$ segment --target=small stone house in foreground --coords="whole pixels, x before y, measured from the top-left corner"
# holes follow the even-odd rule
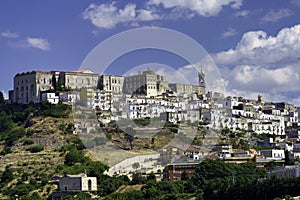
[[[97,189],[97,181],[96,177],[86,177],[88,176],[84,173],[80,173],[82,174],[74,175],[66,175],[64,176],[60,179],[58,187],[59,191],[96,191]]]

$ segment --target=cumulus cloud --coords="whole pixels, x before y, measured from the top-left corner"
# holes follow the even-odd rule
[[[222,34],[222,38],[226,38],[231,37],[237,34],[238,33],[234,28],[230,27]]]
[[[249,15],[250,13],[250,11],[248,10],[240,10],[242,11],[237,11],[234,15],[234,16],[239,17],[245,17]]]
[[[242,38],[235,48],[215,54],[213,57],[217,64],[229,64],[233,65],[250,64],[260,65],[267,64],[277,64],[292,63],[299,60],[300,50],[300,25],[296,25],[289,28],[284,28],[274,37],[269,35],[263,31],[253,31],[247,32],[243,34]]]
[[[109,29],[113,28],[119,24],[135,24],[135,26],[139,22],[151,21],[161,19],[170,19],[174,20],[179,18],[183,18],[190,19],[196,15],[208,17],[218,15],[224,6],[229,6],[234,9],[238,9],[242,4],[242,0],[221,0],[217,1],[205,0],[191,0],[187,1],[175,0],[148,0],[141,8],[137,8],[137,5],[133,3],[128,3],[122,8],[118,7],[115,1],[111,3],[93,4],[95,3],[90,4],[88,8],[87,7],[83,13],[83,19],[91,21],[92,24],[99,28]]]
[[[300,88],[298,87],[300,83],[300,69],[298,69],[298,63],[293,64],[285,65],[274,69],[267,66],[245,65],[239,65],[232,68],[222,68],[222,74],[225,80],[228,80],[228,82],[226,90],[228,95],[239,96],[243,96],[249,98],[257,97],[258,94],[262,94],[266,100],[271,101],[284,101],[293,102],[293,100],[285,94],[289,93],[300,94]]]
[[[294,14],[290,9],[284,8],[285,9],[273,10],[269,11],[261,20],[261,22],[276,22],[283,18],[286,18]]]
[[[5,38],[18,38],[19,37],[18,33],[7,31],[5,31],[1,33],[1,36]]]
[[[46,51],[50,50],[50,44],[47,39],[41,38],[32,37],[28,37],[26,40],[26,46],[30,47],[35,48]]]
[[[300,6],[300,0],[292,0],[291,2],[293,5]]]
[[[230,6],[234,9],[239,9],[242,4],[242,0],[221,0],[217,1],[205,0],[191,0],[187,1],[175,0],[148,0],[148,4],[157,6],[161,5],[166,9],[178,8],[187,9],[195,12],[199,15],[208,17],[209,16],[215,16],[221,11],[224,6]]]
[[[84,11],[83,16],[84,19],[89,20],[97,27],[102,28],[109,29],[115,27],[117,24],[124,23],[143,21],[149,21],[153,20],[158,19],[160,18],[158,14],[156,14],[154,9],[138,9],[136,8],[136,4],[130,3],[129,3],[122,9],[121,9],[116,6],[116,2],[111,2],[113,3],[99,4],[100,5],[94,4],[90,4],[88,8]]]

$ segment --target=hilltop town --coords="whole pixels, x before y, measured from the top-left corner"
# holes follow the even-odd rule
[[[103,173],[110,176],[124,175],[134,179],[134,173],[142,173],[146,174],[155,173],[156,179],[173,181],[183,180],[186,172],[190,178],[194,174],[199,163],[207,158],[219,158],[230,164],[255,163],[256,167],[269,169],[272,164],[278,167],[268,171],[268,176],[288,177],[298,177],[300,173],[298,162],[300,154],[299,130],[299,108],[287,102],[265,102],[260,94],[256,100],[230,96],[217,92],[206,90],[205,75],[201,68],[198,72],[198,84],[194,85],[178,83],[169,83],[163,75],[157,74],[149,68],[144,71],[128,76],[100,75],[88,70],[80,70],[72,72],[50,71],[35,71],[19,73],[14,76],[14,88],[9,93],[8,104],[38,104],[43,102],[72,105],[74,120],[74,134],[78,135],[87,149],[91,151],[92,156],[111,167]],[[77,177],[86,177],[86,175],[80,175]]]

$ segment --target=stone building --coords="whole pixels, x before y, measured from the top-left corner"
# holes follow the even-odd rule
[[[96,196],[97,188],[97,178],[95,177],[89,177],[84,173],[80,173],[82,174],[74,175],[65,175],[62,177],[53,177],[53,180],[58,180],[58,190],[53,192],[52,195],[52,200],[59,200],[71,197],[76,195],[82,192],[87,192],[93,196],[92,199],[98,199],[97,194]]]
[[[125,94],[136,95],[142,95],[148,97],[156,96],[159,95],[167,90],[164,78],[163,76],[156,74],[151,70],[148,67],[148,69],[144,71],[141,74],[140,71],[137,75],[133,75],[125,77],[124,85],[123,87],[123,91]]]
[[[11,95],[12,101],[13,102],[22,103],[20,104],[32,102],[36,103],[40,102],[40,95],[42,91],[52,90],[54,89],[53,84],[52,77],[52,73],[47,71],[31,71],[33,72],[28,72],[20,73],[16,74],[14,78],[14,84],[13,95]]]
[[[101,90],[106,91],[112,92],[114,94],[121,94],[123,90],[123,86],[125,77],[121,76],[105,75],[101,75],[99,78],[98,88]]]
[[[66,175],[61,178],[59,182],[59,191],[96,191],[97,189],[97,181],[96,177],[89,177],[84,173],[80,173],[82,174],[74,175]]]
[[[20,73],[16,74],[14,78],[14,87],[13,91],[10,91],[10,102],[14,103],[15,102],[23,104],[32,102],[37,103],[41,101],[41,93],[46,91],[51,92],[49,91],[74,90],[84,88],[96,88],[98,84],[98,79],[99,75],[94,73],[89,70],[82,70],[71,72],[49,71],[41,71],[35,70],[35,71]]]
[[[99,76],[100,75],[92,72],[93,71],[87,70],[76,70],[78,71],[68,72],[58,72],[59,74],[59,80],[58,78],[59,83],[63,86],[68,89],[72,89],[74,90],[84,88],[97,88]]]
[[[186,94],[188,95],[196,93],[199,95],[205,95],[205,80],[204,78],[205,76],[202,70],[198,73],[198,79],[199,85],[182,84],[176,83],[171,83],[168,85],[170,89],[174,92],[178,94]]]

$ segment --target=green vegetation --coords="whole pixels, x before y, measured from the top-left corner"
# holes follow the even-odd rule
[[[146,126],[150,124],[151,120],[151,118],[147,117],[143,119],[135,119],[133,120],[135,124],[139,125],[140,126]]]
[[[3,92],[1,90],[0,93],[0,105],[3,105],[5,103],[4,98]]]
[[[23,144],[25,145],[29,145],[34,144],[34,140],[32,139],[28,139],[24,140]]]
[[[32,153],[36,153],[40,152],[44,150],[44,146],[40,145],[36,145],[26,148],[26,150],[31,152]]]
[[[277,197],[282,198],[289,195],[292,196],[298,196],[300,193],[300,178],[286,179],[277,179],[279,178],[264,179],[266,173],[264,169],[256,168],[255,164],[251,163],[236,165],[225,164],[222,160],[216,159],[218,160],[205,160],[201,163],[199,165],[192,179],[187,177],[183,180],[174,182],[164,181],[160,182],[150,181],[145,181],[140,178],[138,183],[144,183],[142,189],[129,192],[119,193],[114,193],[105,197],[105,199],[163,199],[232,199],[243,199],[247,200],[254,199],[273,199]],[[135,183],[137,178],[134,179]]]
[[[87,175],[97,177],[98,185],[98,195],[106,199],[231,199],[273,199],[277,197],[282,198],[289,195],[294,196],[300,195],[300,178],[290,179],[279,179],[275,178],[265,179],[266,173],[264,169],[260,169],[251,163],[236,165],[229,165],[218,159],[214,160],[205,160],[200,163],[194,175],[190,178],[187,173],[183,172],[181,181],[172,182],[166,181],[156,182],[155,175],[152,173],[147,176],[139,173],[134,174],[131,182],[127,176],[116,176],[110,177],[102,173],[109,168],[102,163],[89,158],[82,142],[77,136],[73,135],[74,125],[71,121],[66,120],[71,111],[71,107],[63,104],[53,105],[44,102],[40,104],[17,105],[1,105],[0,120],[0,139],[3,149],[0,153],[3,156],[19,151],[18,147],[23,145],[22,150],[26,149],[32,153],[42,152],[45,146],[35,144],[37,134],[42,133],[41,129],[34,129],[37,122],[35,118],[49,118],[56,123],[55,129],[49,129],[46,134],[54,134],[54,130],[58,132],[64,143],[56,146],[50,151],[52,155],[41,161],[37,161],[43,154],[36,155],[36,160],[24,161],[20,159],[18,163],[3,165],[4,170],[0,175],[0,182],[1,194],[7,197],[13,197],[17,194],[20,199],[49,199],[55,187],[50,178],[55,175],[72,174],[78,174],[86,171]],[[131,126],[126,130],[126,134],[117,127],[116,122],[111,122],[107,127],[107,138],[95,137],[89,142],[94,145],[100,145],[105,143],[107,139],[115,139],[118,134],[132,150],[138,139],[134,130]],[[247,132],[240,130],[234,133],[228,129],[223,129],[223,135],[228,137],[238,148],[249,148],[245,136]],[[178,132],[179,125],[167,122],[164,126],[163,131],[148,141],[153,145],[158,144],[160,134],[165,136],[175,134],[182,140],[186,139],[182,133]],[[66,199],[90,199],[90,195],[86,193],[80,193],[75,196]],[[134,122],[141,126],[147,126],[151,121],[147,118]],[[118,192],[120,187],[136,187],[142,189],[122,192]],[[204,137],[207,130],[202,127],[199,131]],[[132,167],[137,169],[141,167],[139,163],[134,163]],[[293,164],[294,161],[287,158],[285,164]],[[51,159],[59,157],[54,163]],[[40,164],[46,161],[50,164]],[[25,153],[33,156],[35,154]],[[127,123],[126,119],[122,123]]]
[[[39,104],[9,104],[1,105],[0,109],[2,110],[0,113],[0,141],[4,141],[6,146],[9,147],[15,144],[18,140],[26,135],[29,136],[33,134],[32,129],[26,132],[26,128],[33,126],[32,117],[48,117],[63,118],[67,118],[71,112],[71,107],[67,105],[63,104],[59,104],[55,105],[47,102],[42,102]],[[74,128],[72,123],[68,123],[64,128],[64,133],[72,133]],[[29,145],[30,141],[26,144]]]

